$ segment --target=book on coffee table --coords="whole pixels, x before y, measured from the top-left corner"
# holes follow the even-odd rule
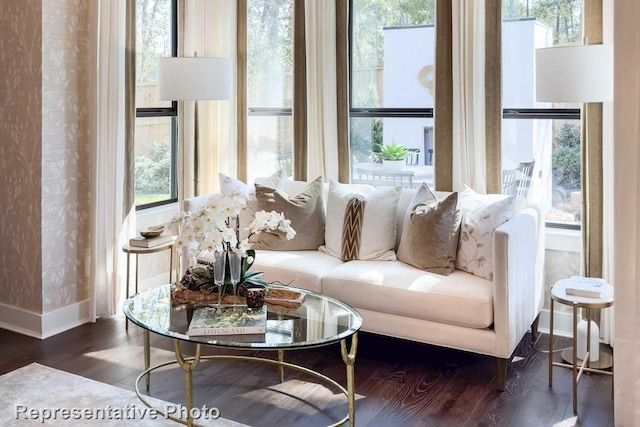
[[[254,334],[266,333],[267,306],[264,306],[260,309],[252,311],[248,310],[246,306],[203,306],[194,308],[193,316],[186,334],[190,336]]]

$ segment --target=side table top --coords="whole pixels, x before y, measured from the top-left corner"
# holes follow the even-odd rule
[[[551,295],[552,299],[561,303],[568,305],[575,305],[586,308],[604,308],[612,306],[614,302],[614,290],[613,286],[607,283],[602,284],[602,292],[601,297],[596,298],[592,297],[587,297],[567,294],[566,289],[577,282],[575,280],[570,278],[560,280],[555,283],[551,290]]]
[[[128,253],[136,254],[151,253],[159,252],[170,248],[175,245],[176,236],[173,236],[172,240],[162,244],[152,247],[148,248],[144,247],[133,246],[128,243],[125,243],[122,248],[123,252]]]

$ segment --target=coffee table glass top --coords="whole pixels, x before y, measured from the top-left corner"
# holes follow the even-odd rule
[[[339,341],[357,332],[362,324],[362,318],[354,308],[333,298],[298,288],[288,288],[304,294],[304,300],[297,309],[287,310],[268,306],[266,332],[262,334],[199,336],[190,336],[186,335],[194,307],[207,304],[172,304],[171,297],[172,285],[164,285],[146,290],[127,299],[124,304],[124,312],[128,319],[139,326],[152,332],[172,338],[197,343],[223,347],[240,348],[274,349],[322,346]]]

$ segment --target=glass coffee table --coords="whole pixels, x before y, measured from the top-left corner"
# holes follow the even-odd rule
[[[315,377],[339,389],[347,397],[348,413],[344,418],[332,425],[337,426],[349,422],[353,427],[355,413],[354,368],[357,346],[357,333],[362,324],[362,318],[354,308],[333,298],[302,289],[287,287],[279,288],[302,293],[301,302],[297,308],[286,308],[279,305],[266,304],[268,309],[266,331],[262,334],[205,336],[190,336],[186,334],[194,308],[205,304],[172,304],[171,292],[174,285],[164,285],[141,292],[127,299],[124,304],[124,313],[128,319],[142,328],[144,332],[145,369],[136,380],[135,387],[137,396],[146,406],[153,408],[140,390],[140,381],[145,377],[147,391],[149,390],[150,372],[169,365],[178,364],[184,371],[185,402],[187,419],[178,419],[155,408],[162,415],[177,422],[191,426],[195,425],[191,415],[193,404],[193,394],[192,373],[203,359],[226,359],[264,363],[278,366],[280,381],[284,381],[284,368],[292,369]],[[283,361],[285,350],[307,349],[329,345],[340,341],[342,359],[346,366],[347,380],[346,389],[336,381],[314,370]],[[173,339],[176,360],[150,367],[149,332]],[[201,355],[201,346],[209,346],[240,350],[269,350],[277,352],[277,360],[239,355]],[[182,340],[196,345],[194,357],[185,357],[180,346]]]

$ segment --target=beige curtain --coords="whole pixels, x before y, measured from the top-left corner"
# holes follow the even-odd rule
[[[336,0],[336,42],[337,114],[337,135],[339,170],[339,181],[345,183],[351,182],[351,168],[349,138],[349,78],[348,63],[349,59],[348,40],[348,32],[349,0]]]
[[[94,321],[97,317],[114,315],[118,312],[123,295],[126,269],[126,260],[121,248],[135,232],[135,210],[132,204],[133,197],[132,148],[133,141],[131,128],[134,120],[131,115],[135,110],[135,99],[131,94],[135,79],[132,69],[133,45],[132,33],[135,29],[133,13],[136,2],[132,0],[100,0],[92,4],[93,28],[97,29],[93,41],[91,80],[93,107],[91,114],[92,119],[92,162],[91,267],[90,316]]]
[[[293,46],[294,50],[293,55],[293,111],[294,163],[293,167],[294,179],[299,180],[307,180],[307,174],[307,95],[307,65],[306,42],[306,22],[305,0],[293,0],[294,8],[294,37]]]
[[[453,162],[452,155],[453,133],[453,93],[452,46],[452,4],[450,0],[436,0],[436,34],[435,57],[436,72],[435,77],[436,86],[434,112],[435,159],[434,168],[436,189],[442,191],[451,191],[453,186],[452,181],[452,168]]]
[[[485,38],[485,0],[470,1],[456,0],[452,2],[452,47],[453,103],[453,154],[452,177],[453,190],[462,190],[464,183],[480,193],[486,193],[485,164]]]
[[[307,102],[314,107],[307,110],[307,179],[312,180],[321,175],[327,183],[330,179],[339,180],[339,174],[337,131],[337,92],[336,69],[336,0],[305,0],[306,33],[307,89]]]
[[[208,194],[219,191],[218,172],[232,175],[236,174],[236,115],[234,89],[231,101],[198,101],[199,115],[200,173],[200,194]],[[236,0],[188,0],[185,4],[184,56],[193,56],[196,51],[198,56],[232,58],[235,64],[236,50],[236,18],[237,4]],[[188,166],[193,164],[194,142],[194,102],[184,102],[184,139],[183,143],[184,163],[182,178],[184,185],[184,198],[193,196],[193,168]]]
[[[640,45],[640,33],[637,26],[640,21],[640,3],[636,0],[615,0],[614,21],[614,107],[615,111],[613,149],[613,214],[614,240],[613,255],[616,320],[614,342],[615,425],[625,427],[640,426],[640,386],[640,356],[640,252],[640,143],[640,67],[640,57],[637,50]]]

